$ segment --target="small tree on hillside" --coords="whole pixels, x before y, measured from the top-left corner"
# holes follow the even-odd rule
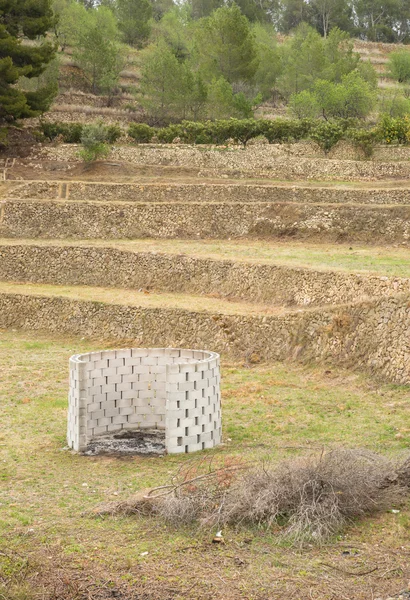
[[[388,69],[393,78],[397,80],[400,83],[406,83],[410,82],[410,51],[405,49],[396,52],[392,52],[389,56]]]
[[[249,22],[235,3],[218,9],[211,14],[211,16],[198,22],[195,35],[196,56],[201,69],[209,78],[222,76],[230,83],[252,80],[258,67],[258,57],[255,39]]]
[[[53,24],[53,15],[49,0],[38,0],[34,3],[30,0],[0,0],[0,120],[13,120],[19,118],[33,117],[47,110],[57,90],[56,81],[34,91],[22,91],[14,86],[23,75],[29,79],[40,76],[55,54],[55,47],[50,43],[45,41],[28,45],[23,43],[24,39],[35,40],[40,36],[44,36]]]
[[[258,67],[255,74],[255,84],[262,95],[263,99],[271,99],[275,88],[276,82],[281,72],[281,63],[280,50],[278,46],[275,33],[273,27],[256,23],[253,27],[253,31],[255,36],[258,56]]]
[[[200,117],[201,110],[205,104],[207,96],[207,90],[199,74],[193,73],[186,62],[180,62],[165,41],[161,40],[158,44],[148,48],[143,52],[142,64],[141,91],[142,95],[141,102],[152,117],[159,122],[173,118],[180,119],[191,117],[195,119]]]
[[[150,33],[151,28],[149,22],[153,15],[153,11],[152,6],[149,0],[117,0],[117,8],[119,23],[119,28],[122,34],[124,42],[134,46],[141,47],[148,38]]]
[[[93,93],[111,93],[117,84],[124,62],[118,39],[119,34],[115,18],[110,9],[102,6],[97,9],[85,11],[84,22],[79,30],[73,57],[88,79]]]
[[[313,117],[320,113],[325,119],[340,118],[344,119],[353,118],[362,119],[369,115],[375,105],[376,99],[376,93],[368,83],[362,79],[358,71],[354,71],[342,77],[342,83],[335,83],[324,80],[317,80],[311,92],[306,90],[291,96],[289,106],[291,113],[300,118]]]

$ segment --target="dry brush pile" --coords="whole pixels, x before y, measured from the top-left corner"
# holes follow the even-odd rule
[[[213,459],[194,460],[184,464],[168,485],[148,490],[124,502],[100,506],[93,511],[96,515],[111,514],[138,514],[158,516],[174,526],[181,526],[194,523],[211,528],[215,527],[249,525],[271,528],[281,536],[298,545],[308,542],[321,543],[339,532],[354,519],[391,509],[403,503],[410,485],[410,458],[402,465],[373,452],[356,449],[334,449],[320,454],[283,461],[275,465],[265,464],[245,463],[237,459],[229,459],[221,466],[213,466]]]

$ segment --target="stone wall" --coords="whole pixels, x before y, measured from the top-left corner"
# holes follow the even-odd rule
[[[244,150],[240,148],[203,148],[196,146],[158,145],[115,146],[109,157],[110,161],[119,161],[132,163],[138,165],[187,168],[195,170],[199,176],[215,176],[223,174],[234,177],[261,178],[274,178],[286,180],[303,179],[344,180],[348,181],[388,179],[404,179],[410,177],[410,164],[408,160],[390,162],[346,160],[295,156],[283,152],[284,145],[273,145],[252,146]],[[45,146],[32,158],[55,161],[78,161],[78,147],[75,145]]]
[[[121,432],[148,429],[165,429],[165,450],[169,453],[191,452],[211,448],[221,442],[220,358],[218,354],[200,350],[161,348],[134,348],[122,350],[110,350],[73,356],[70,360],[70,382],[67,435],[69,446],[77,451],[87,451],[88,445],[102,436],[110,438]]]
[[[80,285],[157,290],[161,291],[194,294],[208,294],[257,303],[291,306],[298,305],[302,306],[346,303],[369,297],[395,294],[410,291],[410,279],[332,271],[323,271],[266,264],[260,264],[146,252],[136,252],[108,247],[64,245],[60,246],[44,245],[11,244],[0,246],[0,280],[67,285]]]
[[[369,243],[402,243],[410,240],[410,206],[311,205],[272,203],[195,203],[185,204],[93,203],[89,202],[8,200],[1,203],[0,224],[0,237],[43,238],[117,239],[122,238],[132,239],[149,237],[164,238],[230,238],[235,237],[280,238],[288,237],[333,241],[351,241]]]
[[[180,309],[156,309],[108,304],[55,297],[0,293],[0,328],[10,328],[47,331],[53,333],[79,335],[97,339],[126,340],[137,346],[210,347],[228,357],[266,361],[295,359],[303,361],[321,361],[368,370],[378,377],[402,384],[410,384],[410,295],[404,295],[348,305],[317,309],[290,311],[282,315],[231,315],[189,311]]]
[[[101,201],[159,202],[273,202],[366,204],[410,204],[410,188],[390,188],[360,189],[348,187],[323,187],[311,186],[307,187],[299,186],[284,187],[280,184],[276,186],[247,184],[238,185],[230,183],[222,184],[204,183],[200,184],[174,183],[159,184],[66,182],[48,181],[35,181],[33,182],[10,182],[4,195],[11,199],[59,199]]]

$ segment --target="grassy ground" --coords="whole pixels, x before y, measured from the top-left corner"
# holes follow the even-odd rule
[[[410,249],[397,246],[360,246],[353,244],[314,244],[303,241],[282,242],[265,240],[205,240],[195,241],[174,239],[170,240],[161,240],[149,239],[128,241],[124,240],[30,240],[0,239],[0,245],[31,244],[45,246],[62,246],[66,245],[100,247],[111,247],[130,251],[168,253],[228,260],[263,263],[323,270],[332,270],[367,273],[372,273],[389,276],[410,277]]]
[[[54,338],[23,332],[0,332],[1,377],[0,382],[0,592],[1,600],[133,598],[138,600],[193,599],[366,599],[386,596],[403,588],[410,577],[410,511],[404,506],[398,514],[389,513],[354,523],[345,533],[324,547],[297,551],[282,544],[277,531],[245,528],[224,531],[226,545],[212,545],[212,531],[191,529],[174,530],[155,518],[139,517],[94,518],[84,513],[102,502],[125,499],[136,491],[166,482],[182,462],[193,459],[187,456],[112,458],[75,456],[65,449],[67,361],[71,354],[101,347],[98,342],[80,339]],[[335,445],[360,446],[395,455],[405,454],[410,441],[408,388],[389,385],[377,388],[372,380],[340,370],[277,364],[249,369],[239,364],[223,364],[223,416],[225,445],[207,454],[219,457],[241,456],[274,460]]]
[[[94,301],[112,304],[123,304],[129,306],[136,306],[153,308],[174,309],[197,311],[206,311],[213,313],[247,315],[251,314],[260,315],[278,315],[291,311],[283,307],[261,305],[243,302],[237,302],[215,298],[207,297],[204,307],[204,296],[199,296],[176,293],[155,293],[117,288],[111,288],[84,286],[65,286],[42,284],[32,284],[6,283],[0,282],[0,293],[14,293],[28,295],[57,296],[75,300]]]

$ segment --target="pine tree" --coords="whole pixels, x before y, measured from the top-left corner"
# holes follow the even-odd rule
[[[52,84],[42,88],[35,92],[24,92],[15,87],[20,77],[24,76],[30,78],[39,76],[56,53],[54,45],[46,41],[37,41],[53,26],[53,15],[50,4],[50,0],[0,0],[0,120],[7,121],[35,116],[47,110],[57,89],[57,84]],[[32,39],[34,43],[27,42]]]
[[[125,43],[139,47],[148,39],[151,28],[149,22],[153,14],[152,6],[149,0],[117,0],[119,23],[119,28],[123,35],[123,40]]]

